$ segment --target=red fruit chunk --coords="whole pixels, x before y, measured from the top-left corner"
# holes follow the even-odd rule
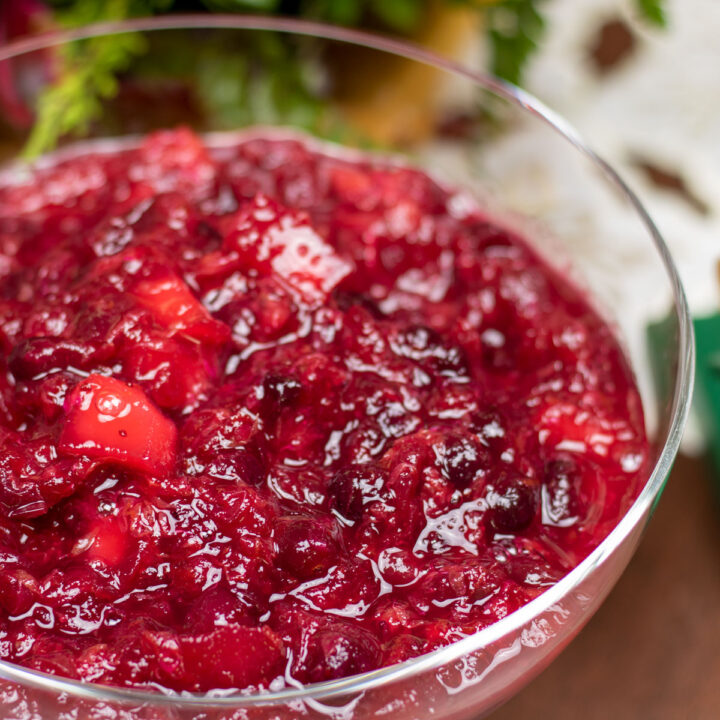
[[[340,202],[359,207],[365,210],[374,209],[381,200],[381,194],[371,175],[364,171],[347,165],[339,165],[330,169],[330,184],[333,192]]]
[[[149,310],[157,323],[172,334],[177,333],[199,342],[221,344],[229,338],[230,330],[226,325],[214,319],[198,300],[194,296],[186,284],[177,276],[169,273],[156,278],[142,280],[135,285],[130,292],[140,304]]]
[[[85,537],[80,541],[78,550],[84,550],[87,560],[96,560],[110,567],[119,565],[126,556],[128,549],[128,534],[127,530],[118,519],[113,517],[100,520]]]
[[[0,558],[4,556],[10,558],[12,562],[4,562],[0,560],[0,571],[3,575],[4,582],[0,587],[0,608],[4,608],[10,615],[20,615],[28,610],[37,596],[39,588],[36,579],[24,569],[17,567],[17,558],[5,553],[0,552]]]
[[[32,441],[24,440],[20,434],[0,429],[0,508],[12,518],[31,518],[45,514],[49,508],[74,492],[92,468],[92,463],[86,458],[74,460],[67,458],[58,458],[55,448],[50,438],[39,438]]]
[[[489,450],[469,436],[462,436],[454,434],[446,437],[443,442],[438,444],[435,449],[436,456],[444,474],[457,488],[464,488],[470,485],[478,472],[489,466]]]
[[[347,519],[354,522],[362,517],[364,506],[374,501],[382,501],[382,491],[386,481],[385,474],[380,468],[370,464],[359,464],[357,465],[349,465],[338,471],[330,483],[329,492],[333,507]]]
[[[231,223],[227,223],[228,233],[224,242],[226,249],[237,251],[245,264],[262,275],[274,273],[300,292],[308,302],[321,302],[352,270],[350,263],[335,252],[333,248],[320,237],[311,225],[306,215],[286,209],[276,202],[262,195],[257,195],[250,204],[237,215]]]
[[[174,424],[162,415],[139,387],[131,386],[113,378],[93,374],[73,388],[65,402],[66,416],[60,437],[59,447],[62,452],[120,464],[132,469],[163,476],[172,470],[175,460],[177,432]]]
[[[128,348],[122,357],[125,377],[140,384],[148,395],[161,409],[185,413],[197,407],[200,402],[206,398],[212,382],[217,373],[205,357],[201,346],[192,341],[173,338],[164,338]]]

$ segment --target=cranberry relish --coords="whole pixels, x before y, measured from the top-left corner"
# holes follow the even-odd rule
[[[420,171],[379,162],[327,155],[296,139],[249,138],[211,149],[187,130],[151,134],[138,148],[70,156],[0,189],[2,387],[0,403],[0,658],[51,673],[108,684],[199,691],[215,688],[280,687],[287,677],[307,683],[358,673],[419,655],[486,627],[540,594],[588,554],[620,519],[644,480],[648,451],[639,396],[614,335],[577,290],[546,266],[521,239],[494,223],[458,193],[448,192]]]

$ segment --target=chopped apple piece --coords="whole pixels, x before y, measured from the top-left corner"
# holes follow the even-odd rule
[[[158,278],[142,280],[130,291],[139,303],[150,311],[158,324],[172,331],[197,341],[221,344],[229,338],[230,330],[225,324],[213,318],[207,310],[192,293],[184,281],[176,275],[169,273]]]
[[[175,461],[177,435],[175,425],[158,410],[139,387],[127,385],[116,379],[93,374],[73,388],[65,402],[66,419],[61,432],[59,447],[62,452],[120,464],[132,469],[155,475],[163,475],[171,471]]]
[[[245,263],[260,275],[274,274],[301,293],[307,302],[322,302],[327,296],[352,270],[351,264],[340,256],[314,229],[303,213],[288,209],[259,193],[248,207],[239,212],[225,240],[225,247],[238,252]]]

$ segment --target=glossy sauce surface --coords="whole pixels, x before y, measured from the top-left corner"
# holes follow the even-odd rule
[[[282,687],[290,680],[310,683],[355,674],[428,652],[491,624],[535,597],[583,559],[617,523],[645,481],[648,452],[639,394],[617,341],[580,292],[547,266],[523,240],[486,217],[465,195],[443,188],[421,171],[371,159],[324,153],[301,140],[255,137],[211,149],[186,129],[152,134],[136,148],[68,157],[0,190],[0,645],[0,659],[91,682],[200,692],[214,688]]]

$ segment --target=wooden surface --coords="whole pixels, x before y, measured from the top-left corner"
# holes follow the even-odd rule
[[[492,716],[490,720],[636,720],[720,720],[720,505],[713,493],[711,471],[705,462],[680,458],[676,464],[663,497],[635,557],[608,599],[581,634],[542,675]]]

